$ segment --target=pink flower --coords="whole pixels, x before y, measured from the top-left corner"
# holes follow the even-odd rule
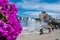
[[[8,40],[16,40],[16,39],[19,33],[20,34],[22,31],[22,27],[19,22],[19,21],[16,17],[16,15],[18,10],[16,6],[14,5],[16,4],[9,4],[8,0],[0,0],[0,39],[3,40],[3,39]]]

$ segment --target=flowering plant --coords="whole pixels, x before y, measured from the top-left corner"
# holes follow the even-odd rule
[[[20,34],[22,30],[22,28],[20,24],[18,18],[17,20],[16,15],[18,10],[15,5],[16,4],[11,4],[7,1],[9,0],[0,0],[0,40],[16,40],[18,34]]]

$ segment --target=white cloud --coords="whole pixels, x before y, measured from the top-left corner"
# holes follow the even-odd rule
[[[60,14],[58,13],[47,12],[48,14],[55,18],[58,17],[56,18],[60,18]]]
[[[48,4],[42,7],[45,8],[45,9],[55,11],[60,12],[60,4]]]
[[[49,4],[47,3],[40,3],[38,2],[39,0],[38,1],[36,0],[29,1],[25,0],[22,1],[24,2],[18,2],[15,4],[19,7],[18,8],[22,7],[24,9],[31,9],[40,10],[44,10],[48,12],[49,12],[50,16],[51,14],[54,18],[55,17],[57,16],[59,19],[60,14],[57,14],[60,13],[60,3]],[[30,11],[32,12],[25,11],[27,12],[22,12],[29,15],[34,15],[38,16],[40,12],[37,12],[33,11],[35,12]],[[51,11],[55,11],[54,12],[50,12]],[[55,13],[56,11],[57,13]]]
[[[25,14],[34,16],[34,15],[38,16],[40,12],[22,12]]]
[[[16,3],[18,7],[21,7],[25,9],[31,9],[42,10],[40,9],[45,10],[50,10],[59,12],[60,10],[60,4],[57,3],[53,4],[41,3],[31,1],[31,2],[26,0],[25,2],[25,0],[22,2],[18,2]],[[37,0],[35,0],[35,1],[36,1]]]
[[[42,12],[23,12],[23,13],[28,15],[33,16],[39,17],[39,14]],[[59,13],[47,12],[48,15],[50,15],[55,18],[58,17],[56,18],[60,18],[60,14]]]

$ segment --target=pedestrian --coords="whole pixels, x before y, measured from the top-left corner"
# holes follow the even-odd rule
[[[43,29],[41,27],[40,31],[40,35],[43,34]]]
[[[52,32],[54,29],[54,27],[52,27]]]
[[[51,28],[48,28],[49,32],[50,34],[51,32]]]

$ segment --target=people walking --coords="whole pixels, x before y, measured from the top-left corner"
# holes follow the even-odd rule
[[[43,29],[41,27],[40,31],[40,35],[43,34]]]
[[[50,34],[51,32],[51,28],[48,28],[49,32]]]

